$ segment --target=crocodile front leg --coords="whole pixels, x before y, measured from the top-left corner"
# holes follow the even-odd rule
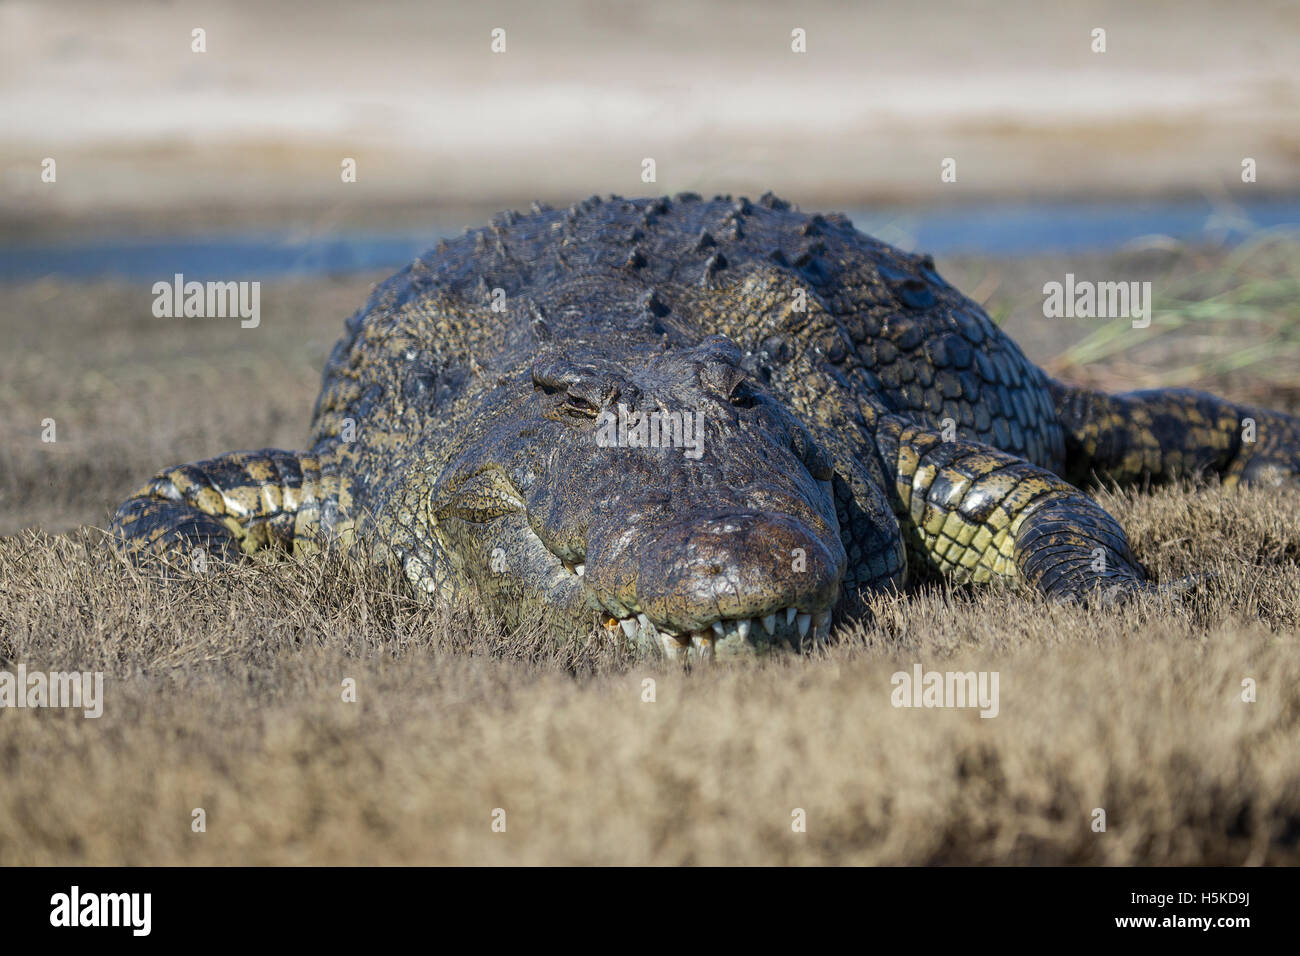
[[[310,455],[272,449],[231,453],[204,461],[178,466],[160,472],[118,508],[111,526],[132,558],[181,554],[188,559],[199,549],[205,557],[230,560],[266,547],[299,552],[318,545],[326,530],[340,531],[337,519],[337,496],[329,493],[335,482],[323,478],[318,460]]]
[[[1052,473],[1019,458],[973,441],[943,439],[938,433],[892,416],[881,416],[876,436],[886,474],[892,480],[896,508],[912,562],[961,582],[984,582],[996,577],[1021,580],[1049,597],[1065,600],[1085,599],[1099,591],[1142,589],[1146,573],[1131,554],[1124,532],[1116,520],[1078,489]]]

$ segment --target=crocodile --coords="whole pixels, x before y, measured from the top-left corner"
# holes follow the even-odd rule
[[[423,600],[470,596],[508,625],[537,627],[558,639],[592,633],[686,661],[813,647],[868,594],[930,577],[976,584],[1001,579],[1055,601],[1088,601],[1156,590],[1119,526],[1085,491],[1097,478],[1128,486],[1212,473],[1225,485],[1293,483],[1300,472],[1300,419],[1191,390],[1167,389],[1111,394],[1058,382],[1034,365],[982,309],[940,278],[933,260],[869,238],[841,214],[808,214],[769,193],[757,200],[685,193],[669,198],[591,198],[560,210],[538,203],[439,245],[378,287],[347,324],[325,367],[306,453],[271,449],[232,453],[163,470],[121,505],[112,522],[122,545],[135,559],[193,552],[233,561],[267,548],[309,556],[331,546],[360,551],[394,569]]]

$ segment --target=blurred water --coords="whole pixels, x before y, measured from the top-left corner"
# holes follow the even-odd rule
[[[1105,250],[1157,237],[1166,237],[1188,243],[1233,244],[1262,231],[1283,228],[1300,229],[1300,197],[1245,204],[1215,205],[1207,201],[994,204],[949,210],[920,211],[863,211],[850,215],[858,229],[909,250],[920,250],[938,254],[970,253],[1011,256]]]
[[[1233,243],[1262,230],[1290,227],[1300,229],[1300,197],[1222,207],[1207,201],[997,204],[919,209],[881,207],[847,211],[857,228],[906,249],[927,251],[939,255],[966,253],[1009,256],[1111,249],[1156,235],[1189,242]],[[346,232],[303,238],[301,232],[281,234],[262,232],[138,239],[0,245],[0,279],[120,277],[156,281],[182,272],[187,280],[263,279],[397,269],[432,247],[438,238],[461,234],[464,224],[435,223],[425,230],[388,233]]]

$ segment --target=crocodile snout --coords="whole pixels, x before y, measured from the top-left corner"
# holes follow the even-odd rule
[[[701,513],[658,527],[633,523],[622,529],[591,529],[583,580],[630,639],[639,646],[655,646],[673,656],[740,656],[782,647],[796,649],[828,634],[832,607],[837,599],[847,557],[836,533],[818,533],[796,516],[752,511]]]

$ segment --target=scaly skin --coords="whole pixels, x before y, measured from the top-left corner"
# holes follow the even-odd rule
[[[508,621],[548,627],[558,639],[601,625],[642,647],[691,656],[740,655],[823,636],[848,596],[903,584],[909,574],[940,574],[962,581],[1018,580],[1052,598],[1073,600],[1149,587],[1119,525],[1075,486],[1098,475],[1129,483],[1213,470],[1227,482],[1292,482],[1300,472],[1300,422],[1185,390],[1106,395],[1053,382],[973,303],[941,280],[929,257],[909,255],[856,232],[843,216],[804,215],[768,194],[756,203],[683,195],[671,199],[591,199],[560,212],[536,206],[440,246],[379,287],[351,320],[325,368],[308,452],[241,452],[163,472],[121,506],[114,523],[130,554],[141,556],[202,548],[225,559],[271,546],[299,551],[337,541],[399,566],[417,592],[444,599],[465,588]],[[596,437],[619,408],[699,423],[699,447],[606,447]],[[1246,418],[1255,419],[1257,441],[1242,440]]]

